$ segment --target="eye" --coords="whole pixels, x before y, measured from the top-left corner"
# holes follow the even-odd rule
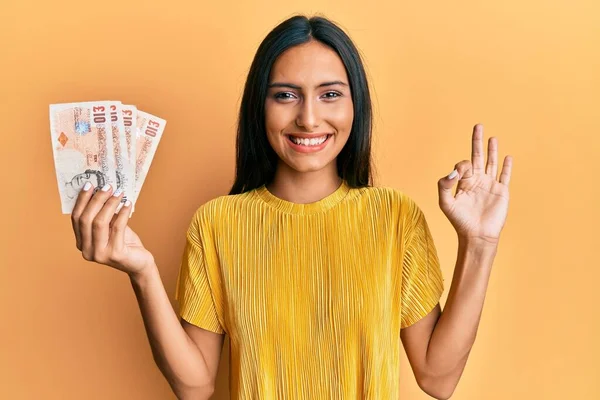
[[[294,97],[287,97],[286,95],[294,96],[289,92],[280,92],[278,93],[277,93],[273,96],[277,99],[289,99]]]
[[[325,93],[326,98],[328,99],[332,99],[343,96],[341,95],[343,94],[336,92],[333,91]],[[336,95],[334,96],[326,96],[328,95]]]

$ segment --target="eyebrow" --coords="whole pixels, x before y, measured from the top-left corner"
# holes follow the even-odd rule
[[[290,83],[286,83],[276,82],[274,83],[268,84],[268,88],[279,87],[285,87],[299,90],[302,87]],[[336,81],[324,82],[315,87],[318,88],[328,86],[337,85],[348,86],[347,84],[341,81],[337,80]]]

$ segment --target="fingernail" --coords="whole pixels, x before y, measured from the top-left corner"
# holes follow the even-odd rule
[[[110,185],[108,184],[107,184],[101,189],[103,192],[107,192],[110,188]]]
[[[120,188],[116,190],[113,194],[114,197],[118,197],[122,192],[122,189]]]
[[[458,173],[456,169],[454,169],[448,176],[447,178],[449,179],[453,179]]]
[[[127,207],[129,207],[131,205],[131,201],[129,200],[126,201],[124,206]]]
[[[92,186],[91,182],[87,181],[89,182],[86,182],[83,188],[84,192],[85,191],[89,190]]]

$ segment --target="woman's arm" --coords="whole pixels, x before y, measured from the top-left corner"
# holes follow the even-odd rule
[[[454,391],[462,374],[475,339],[481,315],[493,261],[497,250],[497,245],[477,240],[459,238],[458,256],[452,282],[444,311],[440,311],[439,305],[427,316],[411,326],[401,330],[401,338],[418,384],[428,394],[439,399],[448,399]]]
[[[129,275],[139,305],[155,362],[167,380],[177,397],[181,399],[208,399],[213,393],[220,357],[224,335],[208,331],[179,320],[172,307],[161,280],[158,268],[154,265],[138,275]]]
[[[493,262],[498,248],[499,238],[507,217],[509,200],[509,189],[513,160],[511,156],[506,156],[498,179],[498,139],[492,136],[488,142],[487,162],[484,166],[483,125],[477,124],[473,127],[471,161],[464,160],[456,164],[454,172],[438,181],[439,205],[455,229],[459,238],[458,255],[452,283],[444,312],[440,312],[439,306],[422,320],[401,331],[401,337],[420,386],[427,392],[442,399],[450,398],[463,371],[476,335]],[[451,193],[456,183],[456,194]]]
[[[116,211],[123,198],[123,193],[117,190],[114,194],[109,184],[99,191],[92,190],[92,185],[88,183],[79,194],[71,216],[77,249],[81,251],[84,259],[106,265],[127,273],[130,278],[141,312],[155,361],[178,397],[185,399],[198,399],[209,398],[213,390],[223,339],[221,335],[186,324],[180,323],[169,301],[152,255],[143,245],[137,234],[127,225],[131,211],[131,202],[126,201],[115,217]]]

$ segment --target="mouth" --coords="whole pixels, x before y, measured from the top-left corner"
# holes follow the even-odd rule
[[[334,134],[325,134],[317,136],[315,135],[309,135],[311,136],[304,135],[300,136],[300,135],[287,134],[286,137],[288,142],[296,147],[308,149],[316,149],[321,148],[328,142],[330,138]]]

